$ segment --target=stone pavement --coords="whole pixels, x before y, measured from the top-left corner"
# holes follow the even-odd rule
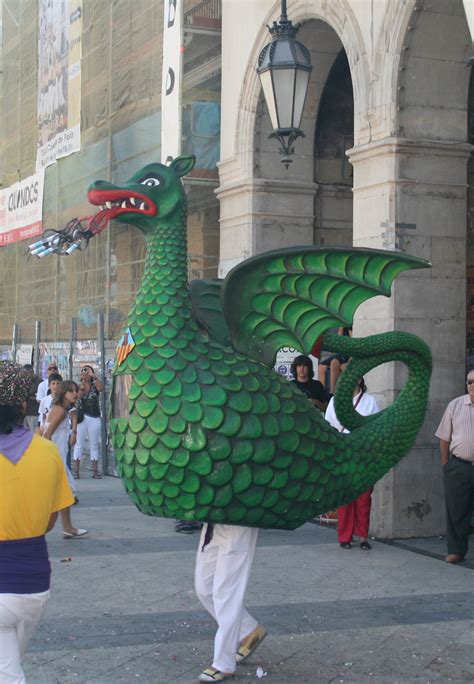
[[[474,547],[463,565],[451,566],[440,560],[445,556],[444,540],[408,540],[386,544],[374,540],[372,552],[362,552],[357,546],[349,551],[339,549],[334,530],[309,523],[294,532],[261,531],[247,598],[248,609],[268,628],[269,636],[251,658],[239,668],[234,682],[263,682],[267,684],[350,682],[379,684],[449,682],[474,682]],[[211,664],[214,624],[196,600],[193,590],[193,568],[198,536],[175,534],[172,521],[143,516],[130,504],[119,481],[111,477],[98,481],[86,474],[78,483],[80,503],[72,509],[74,524],[91,529],[88,538],[63,541],[59,522],[48,538],[53,574],[51,602],[25,657],[25,670],[28,684],[111,683],[194,683],[202,668]]]

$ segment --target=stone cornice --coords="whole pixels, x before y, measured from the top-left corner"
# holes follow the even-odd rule
[[[255,178],[253,179],[245,178],[247,179],[237,180],[218,187],[215,192],[219,199],[242,193],[249,193],[260,192],[299,195],[314,195],[318,188],[317,183],[298,180],[283,180]]]
[[[444,181],[427,181],[422,179],[394,178],[388,178],[380,182],[362,184],[353,187],[353,195],[377,188],[387,188],[387,186],[393,186],[397,188],[401,186],[413,186],[421,189],[425,194],[431,190],[436,193],[440,193],[440,188],[445,191],[452,192],[460,191],[459,197],[464,197],[466,191],[470,186],[466,183],[448,183]]]
[[[349,159],[352,164],[367,160],[377,156],[391,154],[420,155],[420,154],[433,156],[467,158],[473,153],[474,146],[466,142],[452,141],[443,141],[423,139],[413,139],[394,137],[389,137],[360,145],[352,148],[346,152]]]

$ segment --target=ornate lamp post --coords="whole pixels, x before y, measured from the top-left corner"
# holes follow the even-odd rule
[[[303,44],[294,40],[300,25],[294,25],[287,17],[286,0],[281,0],[281,18],[268,29],[273,39],[264,47],[259,56],[257,69],[274,130],[269,137],[277,139],[281,143],[280,151],[282,163],[288,168],[294,154],[294,142],[299,137],[305,137],[300,127],[312,66],[309,52]]]

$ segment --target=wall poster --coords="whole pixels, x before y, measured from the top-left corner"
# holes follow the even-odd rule
[[[43,204],[44,172],[43,170],[7,188],[0,190],[0,246],[2,246],[41,235],[43,231]]]
[[[43,169],[57,159],[80,149],[81,70],[82,10],[82,0],[39,0],[39,30],[38,47],[39,59],[37,109],[38,133],[36,169]]]

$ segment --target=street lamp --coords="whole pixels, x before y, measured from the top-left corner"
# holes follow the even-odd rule
[[[309,52],[303,44],[294,40],[300,25],[294,25],[287,17],[286,0],[281,0],[281,15],[278,22],[274,21],[272,27],[267,27],[272,37],[271,42],[264,47],[259,56],[257,68],[274,131],[268,138],[276,138],[281,144],[280,151],[282,163],[288,168],[294,154],[294,142],[299,137],[305,137],[300,127],[312,66]]]

